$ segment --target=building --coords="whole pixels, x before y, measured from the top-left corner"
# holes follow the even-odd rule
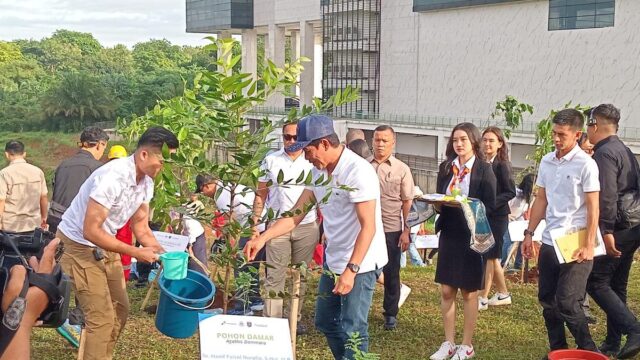
[[[535,112],[510,139],[513,167],[524,168],[530,164],[525,156],[532,151],[536,121],[569,102],[593,105],[609,101],[621,109],[622,115],[620,134],[636,154],[640,154],[640,69],[636,60],[640,54],[640,1],[632,0],[360,0],[187,0],[187,31],[242,35],[244,70],[256,73],[256,37],[265,36],[266,56],[281,66],[284,62],[284,42],[288,37],[297,54],[311,59],[301,77],[299,93],[301,103],[308,104],[313,96],[327,96],[349,84],[362,89],[362,100],[338,110],[344,129],[354,127],[371,130],[380,124],[392,124],[398,133],[397,152],[415,170],[432,171],[443,155],[451,127],[460,121],[471,121],[482,127],[496,122],[488,119],[497,102],[509,94],[534,106]],[[275,112],[284,107],[284,98],[272,98],[266,111]]]

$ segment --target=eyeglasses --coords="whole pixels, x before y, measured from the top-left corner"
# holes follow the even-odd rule
[[[297,135],[293,135],[285,134],[283,136],[284,140],[289,141],[293,140],[294,141],[298,140],[297,139]]]
[[[597,121],[596,118],[595,118],[591,116],[588,120],[586,125],[589,127],[592,126],[597,125]]]

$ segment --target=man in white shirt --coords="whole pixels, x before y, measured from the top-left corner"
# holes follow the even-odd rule
[[[293,207],[305,188],[303,184],[296,184],[297,179],[305,180],[313,167],[305,158],[301,149],[294,151],[287,151],[287,147],[293,145],[296,141],[297,123],[288,123],[283,126],[283,148],[266,156],[261,167],[265,174],[259,179],[257,194],[253,203],[254,214],[261,214],[264,208],[271,209],[276,213],[288,211]],[[309,264],[319,238],[319,234],[316,211],[309,211],[298,226],[292,231],[269,241],[266,247],[266,263],[269,270],[264,284],[266,293],[274,292],[277,294],[283,292],[285,287],[286,271],[290,263],[295,264],[303,262]],[[264,316],[283,318],[283,298],[267,298],[265,301]],[[300,302],[303,303],[303,298],[306,288],[306,282],[302,281],[300,292]],[[278,176],[281,172],[283,175],[282,182],[290,181],[290,185],[278,185]],[[298,322],[298,334],[304,334],[307,330]],[[299,306],[298,317],[303,307]],[[260,218],[256,216],[255,221],[259,222]],[[269,180],[274,185],[268,186]],[[258,229],[253,230],[259,235]]]
[[[539,286],[538,297],[543,309],[543,313],[551,350],[564,349],[568,347],[565,335],[565,323],[572,334],[579,349],[598,351],[589,331],[587,320],[581,306],[584,297],[587,281],[592,268],[599,214],[599,194],[600,188],[598,168],[594,160],[577,146],[577,140],[581,135],[584,122],[582,113],[574,109],[566,109],[557,113],[553,119],[553,138],[556,151],[545,155],[541,162],[537,179],[537,195],[532,207],[529,223],[522,246],[523,255],[530,259],[532,255],[532,235],[542,219],[546,219],[546,227],[542,235],[542,244],[538,258],[539,276]],[[558,261],[549,231],[560,228],[586,229],[587,236],[573,255],[575,261],[562,264]]]
[[[153,197],[154,185],[153,180],[163,168],[162,146],[166,144],[171,151],[175,151],[179,145],[177,138],[170,131],[160,127],[152,127],[145,131],[140,138],[135,153],[130,157],[113,160],[94,171],[81,187],[78,193],[64,214],[58,227],[57,236],[64,244],[65,252],[61,259],[62,268],[71,278],[79,304],[85,316],[86,337],[84,351],[78,357],[87,360],[97,360],[112,359],[117,340],[127,320],[129,305],[119,254],[126,254],[146,262],[156,261],[159,253],[163,251],[149,227],[149,203]],[[117,240],[114,235],[131,218],[131,227],[138,242],[145,247],[139,248]]]
[[[292,209],[303,211],[300,215],[279,219],[267,230],[259,236],[254,236],[243,249],[249,259],[253,259],[268,241],[293,230],[305,217],[305,205],[319,202],[322,209],[326,240],[325,269],[319,281],[315,315],[315,324],[318,330],[324,333],[335,359],[353,359],[353,351],[344,348],[351,335],[357,332],[361,340],[359,349],[366,352],[368,348],[368,317],[376,279],[387,262],[387,254],[380,205],[380,188],[373,167],[364,159],[341,145],[333,127],[333,119],[323,115],[310,115],[299,121],[297,129],[297,142],[287,150],[294,151],[303,149],[307,160],[313,164],[312,179],[331,179],[327,186],[307,186]]]
[[[254,191],[242,185],[224,184],[220,181],[215,179],[210,175],[205,174],[201,174],[196,176],[196,192],[211,198],[215,201],[217,209],[223,212],[227,215],[231,214],[231,218],[226,221],[234,221],[240,224],[241,227],[246,228],[248,224],[249,217],[253,214],[252,207],[255,197]],[[232,315],[244,315],[248,316],[253,315],[253,311],[261,311],[264,307],[264,302],[260,296],[259,271],[259,261],[265,261],[265,251],[263,250],[255,259],[255,263],[248,264],[235,270],[235,276],[238,277],[241,272],[248,273],[252,278],[251,284],[248,294],[248,299],[237,299],[236,306],[228,311],[227,314]],[[238,244],[239,248],[243,247],[250,238],[239,235]],[[258,227],[257,231],[264,231],[264,225]],[[255,271],[250,270],[251,267],[255,268]],[[223,189],[218,192],[219,187]],[[232,191],[234,195],[232,200]],[[233,241],[237,240],[232,238]]]

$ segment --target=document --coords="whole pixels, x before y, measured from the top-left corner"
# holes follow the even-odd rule
[[[581,242],[585,241],[587,234],[586,228],[559,228],[550,230],[550,234],[559,263],[569,263],[575,261],[572,256],[580,246]],[[606,254],[606,251],[599,227],[596,232],[597,233],[596,240],[596,245],[594,251],[594,256],[600,256]]]

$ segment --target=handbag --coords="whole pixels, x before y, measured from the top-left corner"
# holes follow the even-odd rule
[[[618,197],[617,205],[616,228],[623,229],[628,229],[636,226],[640,224],[640,174],[638,162],[627,147],[627,152],[633,165],[636,174],[637,186],[636,191],[624,194]]]

